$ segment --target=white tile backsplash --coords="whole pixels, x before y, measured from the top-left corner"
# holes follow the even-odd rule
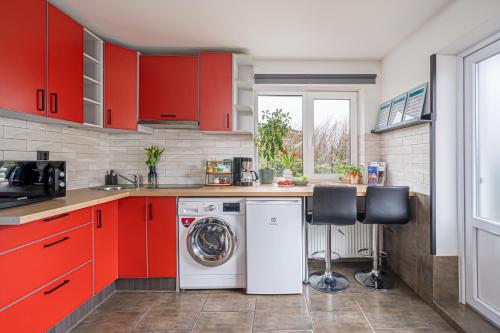
[[[254,156],[253,138],[249,135],[226,135],[205,133],[193,130],[155,129],[152,134],[111,134],[82,129],[73,128],[63,125],[43,124],[21,120],[0,117],[0,159],[27,160],[36,159],[36,150],[49,150],[51,160],[65,160],[67,165],[68,189],[84,188],[103,184],[106,170],[113,169],[122,174],[139,173],[145,182],[148,169],[145,163],[145,147],[151,145],[159,145],[167,148],[157,168],[160,183],[204,183],[205,161],[210,158],[231,158],[235,156]]]
[[[45,124],[0,117],[0,159],[36,159],[36,150],[49,150],[51,160],[67,160],[68,189],[84,188],[103,184],[105,171],[111,168],[122,174],[139,173],[145,182],[148,169],[144,162],[145,158],[144,148],[153,144],[167,147],[157,168],[160,183],[204,183],[205,161],[211,158],[221,159],[236,156],[246,156],[255,157],[254,141],[252,135],[214,134],[194,130],[154,129],[153,134],[109,134],[59,125]],[[386,161],[388,165],[388,185],[408,185],[415,191],[428,194],[430,190],[430,167],[429,124],[423,125],[407,128],[378,135],[366,133],[359,136],[358,147],[359,163],[365,166],[372,161]]]
[[[429,143],[430,131],[430,126],[426,124],[416,126],[389,132],[380,135],[380,161],[387,161],[387,183],[390,185],[405,185],[410,186],[411,190],[420,193],[429,194],[430,190],[430,147]]]

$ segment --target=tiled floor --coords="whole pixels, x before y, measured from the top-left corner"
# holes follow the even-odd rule
[[[178,293],[168,292],[117,292],[72,330],[72,333],[106,332],[177,333],[201,332],[208,333],[242,333],[246,332],[273,333],[330,333],[343,332],[362,333],[366,332],[389,333],[400,333],[455,332],[435,311],[421,300],[403,284],[388,292],[378,292],[364,288],[356,283],[352,277],[359,265],[347,264],[339,264],[334,269],[350,278],[350,287],[346,292],[339,294],[324,294],[306,286],[302,295],[264,296],[247,295],[241,291],[220,290],[204,291],[190,291]]]

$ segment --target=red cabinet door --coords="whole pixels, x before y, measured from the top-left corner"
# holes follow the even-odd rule
[[[104,52],[104,84],[105,120],[104,124],[106,128],[134,130],[137,128],[137,52],[109,43],[105,43]]]
[[[83,27],[75,21],[55,7],[50,4],[48,6],[48,116],[59,119],[81,123],[83,122]]]
[[[11,306],[0,312],[0,323],[1,331],[5,333],[40,333],[45,332],[86,301],[92,296],[92,267],[90,261],[89,263],[69,273],[44,287],[28,297],[23,299]]]
[[[87,225],[53,236],[0,255],[0,308],[9,304],[84,263],[92,259],[92,233],[91,224]]]
[[[45,116],[45,100],[46,70],[45,57],[46,43],[46,0],[18,0],[16,1],[2,1],[2,17],[0,21],[0,43],[1,47],[0,58],[0,109],[11,110]]]
[[[177,264],[176,259],[176,197],[148,197],[147,223],[148,237],[148,277],[175,277]]]
[[[118,201],[114,201],[103,204],[94,207],[94,294],[96,294],[113,282],[118,278]]]
[[[216,53],[202,52],[200,55],[200,129],[206,131],[231,131],[232,125],[232,53]]]
[[[198,56],[140,56],[139,103],[139,119],[144,120],[189,120],[194,121],[198,120]]]
[[[146,248],[147,244],[146,231],[146,198],[142,197],[130,197],[119,200],[118,207],[119,224],[118,225],[118,263],[119,277],[125,278],[138,277],[147,277],[146,262]]]

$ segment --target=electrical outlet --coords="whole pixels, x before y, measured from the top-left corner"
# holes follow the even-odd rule
[[[37,151],[37,160],[49,160],[49,151]]]

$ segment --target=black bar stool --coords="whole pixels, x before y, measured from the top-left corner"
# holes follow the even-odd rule
[[[355,279],[361,284],[366,287],[377,289],[391,289],[393,280],[390,275],[380,269],[379,254],[379,224],[405,224],[409,222],[410,218],[409,193],[409,187],[405,186],[369,186],[366,193],[365,212],[358,214],[358,220],[366,224],[372,224],[373,231],[372,242],[372,254],[373,266],[370,272],[355,272]]]
[[[331,271],[331,225],[353,225],[356,221],[356,188],[344,186],[315,186],[313,190],[313,207],[312,211],[307,211],[306,221],[312,225],[324,225],[326,234],[325,263],[325,272],[312,273],[309,277],[309,284],[315,289],[324,292],[330,292],[332,293],[344,291],[349,285],[347,278],[340,274]]]

